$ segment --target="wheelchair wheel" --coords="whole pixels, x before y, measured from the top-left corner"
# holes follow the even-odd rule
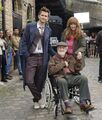
[[[54,105],[54,118],[56,119],[58,115],[58,113],[62,113],[60,114],[64,115],[64,109],[62,103],[62,99],[61,101],[60,98],[58,103]]]
[[[54,110],[54,118],[56,119],[58,115],[58,113],[62,113],[60,114],[64,115],[64,104],[62,99],[61,98],[60,92],[57,88],[57,92],[55,93],[58,93],[54,96],[56,97],[54,101],[55,101]]]
[[[55,114],[54,119],[56,119],[58,115],[58,105],[55,105],[54,108],[54,112]]]
[[[51,110],[51,109],[53,105],[53,97],[52,88],[49,80],[46,80],[45,85],[44,91],[45,95],[46,104],[46,108],[49,110]]]
[[[80,102],[79,101],[79,96],[74,96],[73,98],[76,104],[77,102],[78,106]]]
[[[75,86],[75,87],[70,88],[69,91],[69,97],[70,99],[74,99],[74,100],[78,105],[79,103],[79,96],[80,98],[79,92],[79,88]]]
[[[79,89],[80,88],[76,87],[74,89],[74,97],[73,98],[76,103],[79,104],[80,98],[79,99],[80,95],[79,93]]]

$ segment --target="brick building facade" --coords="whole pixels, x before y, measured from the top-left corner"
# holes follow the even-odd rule
[[[0,28],[2,28],[2,12],[1,5],[2,7],[1,0],[0,1]]]
[[[3,28],[6,29],[11,29],[11,30],[15,27],[17,27],[21,29],[22,28],[25,26],[28,20],[33,20],[35,17],[35,1],[33,0],[28,0],[30,1],[26,0],[3,0],[4,5],[3,7],[3,11],[1,12],[4,12],[4,21],[3,19],[4,24]]]

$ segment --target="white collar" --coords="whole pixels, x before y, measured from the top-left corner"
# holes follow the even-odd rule
[[[38,21],[37,24],[37,28],[43,28],[44,30],[45,26],[46,25],[40,26],[39,22]]]

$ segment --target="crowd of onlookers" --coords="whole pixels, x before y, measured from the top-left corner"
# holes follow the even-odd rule
[[[98,57],[98,53],[96,43],[96,38],[97,34],[93,32],[89,35],[85,35],[86,37],[85,36],[86,44],[86,56],[89,57],[94,58]]]
[[[8,82],[8,80],[12,80],[13,76],[9,73],[11,73],[11,68],[12,62],[15,70],[17,68],[19,73],[20,79],[24,79],[22,77],[22,73],[21,64],[19,50],[20,37],[20,33],[18,28],[14,28],[13,33],[12,31],[8,29],[4,32],[2,31],[4,30],[0,30],[0,74],[1,72],[0,77],[1,81],[0,79],[1,84],[3,82]]]

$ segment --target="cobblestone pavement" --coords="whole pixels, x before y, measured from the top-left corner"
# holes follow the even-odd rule
[[[7,83],[3,85],[0,85],[0,120],[54,120],[54,112],[52,111],[49,112],[45,109],[34,110],[33,107],[32,96],[28,89],[26,87],[26,91],[24,91],[22,85],[22,81],[19,80],[18,76],[17,71],[13,73],[13,80],[12,80]],[[80,111],[79,106],[74,103],[74,101],[72,101],[74,112],[74,114],[72,115],[61,115],[61,113],[59,113],[58,118],[58,120],[102,120],[102,103],[102,83],[98,83],[97,81],[98,73],[99,59],[95,58],[96,59],[91,58],[87,58],[86,61],[86,66],[82,72],[84,74],[88,77],[89,81],[89,86],[91,94],[92,99],[92,103],[95,105],[96,109],[93,111],[88,114],[90,115],[86,115],[84,112]]]

